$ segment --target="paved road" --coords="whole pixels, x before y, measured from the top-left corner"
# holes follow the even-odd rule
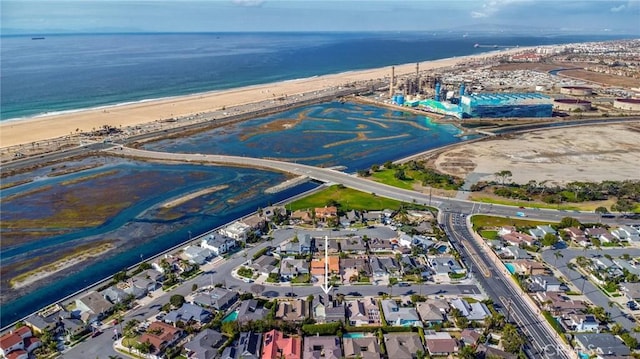
[[[566,248],[561,251],[563,257],[555,258],[553,250],[549,250],[542,253],[542,257],[547,263],[555,265],[562,273],[565,277],[581,290],[584,288],[584,293],[592,303],[603,308],[611,314],[611,319],[620,324],[626,329],[630,331],[637,327],[637,323],[627,318],[617,305],[609,306],[611,298],[606,295],[590,281],[585,278],[581,273],[568,267],[567,264],[573,259],[579,256],[590,258],[596,255],[610,254],[614,258],[626,253],[633,257],[640,257],[640,249],[636,248],[604,248],[601,250],[590,249],[586,250],[571,248]]]
[[[301,235],[312,233],[314,237],[333,236],[344,234],[355,233],[351,231],[314,230],[310,231],[299,229],[288,228],[273,231],[274,240],[260,243],[246,250],[239,252],[226,260],[203,266],[204,274],[183,283],[174,290],[167,293],[162,293],[150,301],[145,306],[130,311],[124,318],[124,322],[133,319],[137,319],[143,321],[158,314],[162,305],[168,303],[170,296],[176,294],[186,296],[192,293],[193,283],[201,288],[214,284],[223,283],[227,288],[243,292],[252,292],[253,283],[247,283],[231,276],[232,270],[244,263],[260,250],[268,246],[276,246],[291,238],[296,234]],[[394,295],[409,295],[413,294],[434,295],[468,296],[482,294],[481,290],[470,279],[463,284],[438,285],[428,283],[403,287],[394,286],[390,288],[385,285],[343,285],[333,289],[333,294],[343,294],[348,297],[375,296],[382,292]],[[98,358],[106,358],[110,355],[117,355],[112,346],[113,327],[106,329],[101,335],[95,338],[91,338],[64,353],[63,358],[77,359]],[[279,297],[286,297],[286,293],[293,292],[300,298],[323,293],[319,286],[298,286],[292,287],[288,285],[277,286],[264,283],[264,290],[261,295],[272,298]],[[372,229],[362,229],[360,234],[382,238],[392,238],[396,232],[386,227],[377,227]],[[119,325],[116,329],[120,331]]]
[[[460,253],[463,261],[476,275],[478,281],[483,289],[494,302],[502,307],[502,311],[509,321],[515,321],[526,336],[531,346],[524,347],[528,355],[533,358],[569,358],[565,350],[554,350],[560,346],[553,331],[548,328],[543,318],[528,305],[520,292],[515,289],[511,278],[506,275],[505,267],[500,263],[495,263],[485,251],[490,249],[482,247],[476,242],[467,225],[465,216],[457,213],[443,212],[441,222],[452,244]]]
[[[602,219],[593,212],[563,211],[548,209],[518,209],[512,206],[489,204],[483,204],[452,198],[435,196],[394,187],[328,168],[320,168],[312,166],[275,160],[235,156],[157,152],[130,148],[120,146],[116,146],[106,151],[121,155],[158,160],[167,160],[187,162],[206,162],[245,166],[259,167],[286,172],[301,176],[305,176],[326,183],[339,183],[351,188],[385,197],[408,202],[415,202],[433,206],[448,212],[465,214],[478,213],[509,217],[516,217],[516,212],[523,212],[528,219],[553,221],[558,222],[564,217],[573,217],[585,223],[602,221],[608,223],[630,223],[634,221],[619,218],[609,219]]]

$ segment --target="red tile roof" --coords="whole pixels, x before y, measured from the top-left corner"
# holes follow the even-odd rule
[[[13,333],[8,333],[1,337],[0,338],[0,348],[4,350],[8,349],[14,346],[19,343],[22,343],[23,339],[20,335]]]

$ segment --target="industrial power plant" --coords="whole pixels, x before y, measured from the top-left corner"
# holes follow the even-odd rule
[[[458,92],[444,90],[440,82],[435,82],[433,99],[407,99],[404,94],[393,93],[391,98],[394,104],[422,108],[428,111],[461,119],[466,118],[496,118],[515,117],[532,118],[551,117],[553,112],[553,100],[544,94],[536,93],[491,93],[469,94],[466,89],[465,84],[461,84]]]

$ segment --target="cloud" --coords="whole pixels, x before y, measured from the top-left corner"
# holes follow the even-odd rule
[[[471,11],[471,17],[476,18],[485,18],[490,17],[503,9],[503,8],[511,6],[512,4],[530,2],[534,0],[487,0],[482,3],[481,9]]]
[[[245,7],[258,7],[262,5],[265,1],[263,0],[232,0],[232,2],[233,4]]]
[[[611,8],[610,11],[616,13],[614,12],[619,12],[624,10],[626,7],[626,5],[625,4],[621,4],[621,5],[614,7]]]

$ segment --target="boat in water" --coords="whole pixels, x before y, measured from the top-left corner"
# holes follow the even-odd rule
[[[44,37],[33,37],[30,39],[35,40],[43,40],[46,38]]]

